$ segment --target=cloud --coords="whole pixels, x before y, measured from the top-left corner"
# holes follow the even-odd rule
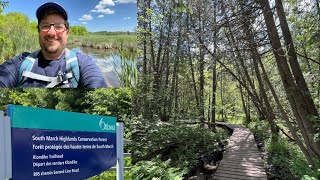
[[[90,11],[93,12],[105,14],[114,14],[115,12],[115,11],[108,8],[104,9],[96,9],[98,10],[95,9]]]
[[[105,6],[103,7],[108,6],[115,6],[115,2],[114,4],[113,0],[101,0],[98,5]]]
[[[95,6],[95,9],[104,9],[106,6],[98,4],[98,5]]]
[[[101,0],[98,5],[96,5],[94,9],[89,12],[92,12],[106,14],[114,14],[115,12],[115,11],[108,8],[106,7],[109,6],[115,6],[115,2],[114,4],[113,0]]]
[[[128,20],[132,18],[130,17],[126,17],[122,19]]]
[[[137,0],[118,0],[114,2],[121,3],[137,3]]]
[[[105,16],[103,15],[100,15],[96,17],[101,18]]]
[[[80,18],[78,19],[81,21],[91,20],[94,18],[90,15],[86,14],[84,15]]]
[[[82,22],[82,24],[87,24],[87,22]]]

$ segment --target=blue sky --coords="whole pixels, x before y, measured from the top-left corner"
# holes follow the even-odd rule
[[[137,24],[137,7],[136,0],[55,0],[53,1],[63,6],[68,13],[69,19],[71,26],[78,25],[85,26],[87,30],[91,32],[102,31],[135,31]],[[11,12],[20,12],[28,16],[31,21],[37,21],[35,13],[38,7],[44,3],[49,1],[45,0],[30,0],[26,1],[18,0],[6,0],[9,1],[9,5],[4,8],[4,13]]]

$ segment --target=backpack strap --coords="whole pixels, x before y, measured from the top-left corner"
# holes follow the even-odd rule
[[[69,79],[72,84],[74,89],[75,88],[79,85],[78,84],[80,77],[80,73],[78,59],[75,52],[72,51],[66,48],[65,54],[66,60],[66,68],[67,72],[66,76],[70,73],[72,73],[73,77]]]
[[[38,54],[40,50],[34,52],[29,54],[23,61],[19,69],[18,76],[18,80],[17,87],[20,87],[25,79],[27,78],[23,76],[23,72],[27,71],[31,71]]]

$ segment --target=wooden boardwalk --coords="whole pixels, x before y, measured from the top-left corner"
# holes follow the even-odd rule
[[[223,158],[218,167],[212,179],[221,180],[267,180],[266,172],[265,172],[263,163],[255,141],[253,135],[249,129],[242,127],[244,126],[226,124],[224,123],[219,123],[219,125],[224,125],[232,129],[233,133],[231,137],[227,146],[226,152],[223,154]]]

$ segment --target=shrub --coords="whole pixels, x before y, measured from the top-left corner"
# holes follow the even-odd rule
[[[320,176],[320,172],[316,170],[311,169],[308,164],[304,157],[303,153],[300,150],[297,145],[293,144],[285,139],[281,138],[280,137],[277,143],[273,142],[272,144],[270,140],[267,141],[266,145],[266,149],[269,155],[268,158],[268,164],[272,164],[272,170],[275,171],[276,178],[285,179],[298,179],[310,177],[318,177]]]
[[[156,158],[152,160],[154,161],[144,161],[138,162],[132,170],[132,176],[133,180],[138,180],[142,179],[147,180],[174,180],[178,180],[182,179],[182,176],[185,172],[178,168],[176,168],[170,167],[170,160],[168,160],[163,162],[158,158]]]
[[[93,177],[92,177],[87,180],[116,180],[116,171],[106,171],[102,173]],[[125,180],[129,180],[132,179],[132,170],[128,170],[130,171],[125,171],[124,174],[124,178]],[[124,166],[127,167],[131,167],[131,158],[129,157],[125,157],[124,160]]]
[[[263,142],[270,136],[268,132],[269,126],[267,122],[265,121],[258,120],[254,120],[250,122],[247,126],[251,131],[253,133],[254,133],[258,141]]]
[[[195,127],[190,127],[186,125],[182,124],[172,124],[160,122],[161,123],[154,123],[150,122],[146,123],[142,120],[136,123],[140,127],[133,130],[134,134],[132,137],[135,143],[132,150],[137,161],[142,160],[149,160],[157,156],[163,161],[171,159],[170,164],[173,167],[178,167],[182,169],[189,168],[197,164],[200,154],[208,152],[212,152],[219,147],[219,142],[224,141],[227,137],[227,133],[224,129],[217,128],[217,132],[212,132],[212,130],[207,128]]]

